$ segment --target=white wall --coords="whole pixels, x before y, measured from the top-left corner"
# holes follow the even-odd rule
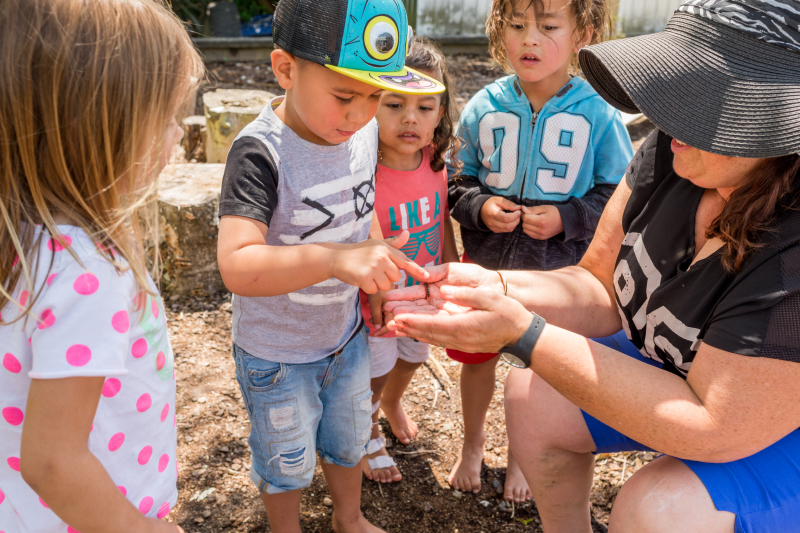
[[[620,0],[618,25],[617,31],[629,36],[661,31],[665,26],[678,6],[682,4],[683,0]]]
[[[418,0],[417,17],[417,32],[421,35],[433,36],[452,35],[483,35],[485,19],[491,4],[491,0]]]
[[[456,35],[484,35],[484,22],[490,8],[491,0],[417,0],[417,34],[431,36]],[[630,36],[659,31],[663,29],[675,10],[684,0],[619,0],[618,31]]]

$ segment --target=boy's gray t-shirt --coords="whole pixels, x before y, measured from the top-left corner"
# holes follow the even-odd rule
[[[273,109],[282,102],[282,97],[273,100],[255,121],[244,128],[233,144],[229,153],[223,180],[219,214],[249,217],[268,225],[266,245],[285,246],[325,242],[342,243],[357,243],[367,239],[372,219],[374,202],[374,178],[377,161],[378,126],[374,119],[345,143],[334,146],[320,146],[303,140],[276,116]],[[362,325],[358,288],[332,278],[321,283],[289,294],[271,297],[233,297],[233,340],[240,347],[257,358],[282,363],[308,363],[327,357],[341,349]]]

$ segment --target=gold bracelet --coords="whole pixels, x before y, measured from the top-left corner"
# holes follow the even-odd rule
[[[497,271],[498,274],[501,280],[501,284],[503,285],[504,291],[504,296],[507,296],[508,290],[508,285],[503,275],[500,271]]]

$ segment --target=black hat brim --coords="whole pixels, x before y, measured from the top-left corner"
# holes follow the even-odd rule
[[[599,94],[614,107],[626,113],[643,113],[661,130],[683,142],[702,150],[726,156],[760,158],[783,156],[800,152],[800,54],[756,39],[727,26],[686,13],[676,13],[665,30],[656,34],[605,42],[582,49],[579,58],[584,75]]]

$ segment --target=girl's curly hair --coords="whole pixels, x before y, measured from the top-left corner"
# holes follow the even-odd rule
[[[493,0],[490,12],[486,24],[486,33],[489,39],[489,50],[492,57],[507,73],[512,74],[513,70],[509,63],[503,38],[505,26],[512,22],[514,10],[524,11],[533,5],[537,18],[544,10],[543,0]],[[569,0],[566,8],[570,10],[571,17],[576,23],[575,35],[584,35],[589,28],[593,29],[593,34],[590,44],[596,44],[605,40],[610,37],[613,29],[613,22],[607,0]],[[577,68],[577,58],[573,58],[573,67]]]
[[[458,172],[461,168],[461,163],[455,155],[460,149],[462,143],[456,135],[456,125],[458,121],[458,112],[455,100],[455,90],[452,76],[447,66],[445,57],[435,44],[427,39],[415,36],[406,59],[406,66],[412,69],[423,71],[430,74],[444,84],[446,88],[445,92],[441,94],[441,103],[444,108],[444,114],[435,130],[432,142],[433,148],[433,154],[430,165],[433,172],[439,172],[444,169],[447,157]]]

